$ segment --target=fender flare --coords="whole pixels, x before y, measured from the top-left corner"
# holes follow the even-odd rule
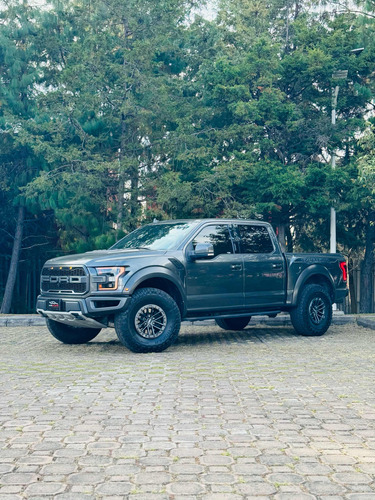
[[[335,289],[334,281],[332,276],[327,269],[323,266],[318,264],[314,264],[305,269],[300,275],[297,280],[294,286],[291,303],[292,306],[296,306],[298,302],[299,295],[303,287],[309,278],[313,276],[322,276],[328,280],[331,286],[333,294]]]
[[[182,284],[170,270],[165,268],[161,266],[150,266],[141,269],[130,276],[128,281],[125,284],[126,294],[132,295],[137,287],[143,282],[152,279],[158,278],[162,279],[167,280],[176,287],[181,297],[182,301],[183,314],[185,315],[186,311],[186,294]]]

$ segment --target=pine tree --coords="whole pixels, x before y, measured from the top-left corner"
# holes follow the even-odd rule
[[[50,62],[49,66],[54,84],[39,100],[49,117],[38,124],[40,137],[36,150],[46,158],[49,170],[28,186],[27,193],[44,207],[53,209],[62,229],[63,242],[66,248],[80,250],[85,247],[106,245],[114,236],[111,227],[116,224],[118,237],[137,226],[141,216],[142,180],[161,160],[164,154],[162,144],[171,122],[171,90],[177,63],[174,53],[178,50],[178,35],[191,2],[180,0],[168,0],[157,2],[147,0],[126,2],[97,0],[88,2],[67,3],[57,11],[55,25],[51,24],[51,12],[45,12],[45,29],[49,34],[47,51]],[[102,237],[103,232],[108,234],[107,238]]]
[[[29,6],[26,1],[22,3],[10,1],[0,13],[1,18],[0,29],[0,71],[1,75],[0,98],[0,160],[3,180],[1,184],[2,193],[9,216],[15,219],[15,228],[13,238],[12,253],[8,275],[1,307],[1,313],[9,313],[11,306],[19,259],[22,247],[25,219],[25,200],[20,190],[24,186],[34,177],[40,166],[41,161],[34,153],[30,144],[24,140],[24,132],[27,122],[34,119],[36,110],[35,99],[36,86],[41,84],[43,80],[40,65],[42,58],[35,42],[37,26],[37,11]]]

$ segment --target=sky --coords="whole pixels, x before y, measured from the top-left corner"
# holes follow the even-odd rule
[[[206,7],[202,8],[200,14],[205,18],[211,20],[215,17],[216,9],[215,10],[216,4],[217,2],[214,0],[208,0],[207,3]]]

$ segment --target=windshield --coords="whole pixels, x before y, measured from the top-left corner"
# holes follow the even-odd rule
[[[193,228],[197,226],[198,222],[175,222],[177,223],[147,225],[137,229],[113,245],[110,249],[120,249],[141,248],[145,248],[153,250],[168,250],[176,247],[180,244]]]

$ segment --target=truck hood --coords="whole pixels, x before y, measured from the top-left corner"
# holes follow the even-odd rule
[[[88,252],[80,254],[67,255],[51,259],[46,262],[45,265],[50,266],[65,266],[84,265],[89,267],[106,266],[118,266],[126,264],[129,260],[153,256],[151,255],[158,256],[165,254],[167,251],[162,251],[142,249],[125,249],[121,250],[115,249],[117,250],[101,250]]]

